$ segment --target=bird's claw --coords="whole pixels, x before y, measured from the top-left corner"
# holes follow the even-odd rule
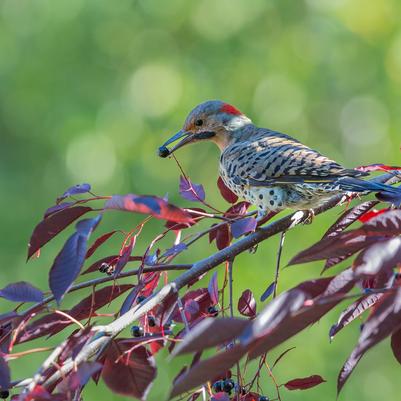
[[[308,225],[312,223],[314,219],[315,215],[314,210],[312,209],[308,209],[310,210],[306,210],[304,216],[303,224],[308,224]]]
[[[291,219],[292,221],[290,228],[292,228],[301,223],[306,224],[311,224],[315,215],[313,209],[308,209],[310,210],[300,210],[295,213],[294,214]]]

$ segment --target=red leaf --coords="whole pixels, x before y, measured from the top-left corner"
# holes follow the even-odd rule
[[[282,358],[288,353],[292,350],[296,348],[297,347],[292,347],[290,348],[289,348],[282,352],[276,359],[271,368],[272,371],[273,369]]]
[[[392,334],[391,339],[391,346],[393,353],[393,354],[397,361],[401,364],[401,329],[398,330]]]
[[[401,288],[398,288],[395,292],[384,294],[381,300],[364,324],[359,340],[357,345],[343,366],[339,374],[337,386],[338,393],[340,392],[356,366],[366,352],[381,341],[400,329],[401,325],[401,309],[399,306],[401,303]]]
[[[389,208],[385,208],[380,210],[374,209],[372,210],[367,212],[360,216],[358,220],[363,223],[365,223],[372,219],[372,218],[380,215],[381,214],[388,212],[390,210]]]
[[[35,228],[31,236],[28,247],[28,253],[27,260],[38,251],[42,247],[74,221],[84,214],[94,209],[84,206],[77,206],[75,207],[67,208],[59,211],[42,220]]]
[[[288,291],[281,294],[269,303],[250,324],[241,336],[241,342],[251,348],[249,352],[249,358],[255,358],[264,353],[269,351],[275,347],[317,321],[341,301],[340,295],[346,294],[354,285],[353,281],[349,282],[342,280],[344,287],[340,289],[337,284],[332,286],[338,290],[339,297],[332,297],[337,294],[327,291],[331,283],[336,277],[307,281]],[[311,293],[302,288],[307,288],[312,287],[314,281],[314,286],[318,291]]]
[[[238,304],[238,311],[243,315],[252,318],[257,315],[256,314],[256,303],[255,299],[251,290],[248,289],[244,291],[239,299]]]
[[[193,219],[189,213],[182,209],[169,203],[164,199],[153,196],[141,196],[133,194],[129,194],[124,196],[118,195],[114,195],[111,199],[107,201],[104,207],[105,210],[112,209],[127,211],[138,213],[149,214],[159,219],[163,219],[179,223],[193,223]]]
[[[300,378],[291,380],[284,384],[285,387],[289,390],[304,390],[309,388],[314,387],[324,382],[326,382],[321,376],[317,375],[313,375],[305,378]]]
[[[359,219],[361,222],[363,217],[367,214],[369,214],[369,210],[380,202],[377,201],[368,201],[360,204],[352,208],[345,211],[327,231],[322,238],[329,236],[331,237],[336,235],[343,231],[353,223]]]
[[[216,230],[216,245],[219,250],[221,250],[229,246],[232,238],[231,235],[230,228],[228,224],[225,224],[221,226]]]
[[[87,318],[96,310],[106,305],[132,287],[133,285],[125,284],[120,286],[116,285],[108,286],[96,291],[92,296],[92,294],[85,298],[71,309],[66,311],[65,312],[78,320],[82,320]],[[46,315],[36,320],[25,328],[20,334],[18,338],[18,343],[22,343],[28,341],[47,335],[54,335],[73,323],[71,320],[53,312],[52,314]]]
[[[137,236],[132,236],[129,241],[124,247],[121,251],[114,269],[114,275],[116,278],[129,261],[134,246],[135,246]]]
[[[372,165],[360,166],[354,169],[356,170],[364,172],[383,171],[400,171],[401,169],[401,167],[395,166],[390,166],[382,164],[370,164]]]
[[[353,264],[353,268],[356,275],[360,277],[366,275],[375,275],[379,273],[392,270],[395,267],[401,262],[401,237],[395,237],[382,241],[378,242],[370,246],[358,255]]]
[[[107,353],[102,372],[102,377],[107,386],[115,393],[122,395],[141,399],[145,399],[152,383],[156,376],[156,369],[154,360],[149,351],[145,347],[140,346],[123,355],[123,353],[130,350],[130,346],[121,340],[112,341]]]
[[[205,200],[205,192],[203,186],[200,184],[195,184],[191,182],[189,178],[181,176],[180,177],[179,192],[182,197],[190,201],[194,201],[201,202]]]
[[[401,234],[401,210],[391,210],[374,217],[357,229],[339,233],[333,237],[326,237],[321,240],[309,248],[301,252],[290,261],[288,265],[303,263],[317,260],[339,258],[343,260],[360,250],[370,245],[378,240],[383,236],[387,237]],[[335,265],[336,261],[331,263],[327,266]]]
[[[218,376],[225,372],[245,355],[246,351],[238,343],[228,350],[223,351],[212,357],[197,363],[187,371],[177,378],[170,395],[170,398],[173,398]]]
[[[88,250],[86,254],[86,258],[88,258],[93,255],[93,254],[97,249],[97,248],[105,242],[118,231],[115,230],[110,232],[109,232],[102,235],[96,239],[96,240],[91,246]]]
[[[372,239],[362,234],[358,231],[350,231],[341,233],[334,237],[326,237],[310,247],[294,256],[288,264],[291,265],[309,262],[313,261],[338,257],[350,256],[365,247],[375,242],[376,238]]]
[[[185,223],[178,223],[171,221],[167,221],[164,227],[174,230],[180,230],[188,228],[196,224],[198,220],[203,216],[198,215],[200,214],[195,213],[196,211],[204,213],[206,213],[205,209],[199,208],[193,208],[189,209],[186,209],[186,210],[194,221],[183,224]]]
[[[190,314],[187,318],[190,323],[194,321],[200,317],[207,314],[208,307],[215,305],[214,304],[209,294],[208,289],[204,288],[200,288],[192,291],[187,292],[182,299],[182,305],[190,305],[188,302],[191,300],[198,304],[199,308],[196,313]],[[182,323],[182,318],[177,305],[173,313],[173,320],[177,321]]]
[[[247,212],[248,209],[250,205],[250,203],[245,201],[241,201],[233,205],[229,208],[227,210],[224,214],[225,217],[227,217],[231,218],[244,216]]]
[[[129,290],[133,286],[130,284],[124,284],[120,285],[111,285],[100,289],[91,294],[87,297],[83,299],[70,310],[69,314],[78,320],[82,320],[90,316],[91,311],[95,311],[105,306],[124,293]]]
[[[217,183],[218,188],[222,196],[228,203],[232,203],[233,204],[237,202],[238,198],[238,196],[227,187],[221,177],[219,176]]]

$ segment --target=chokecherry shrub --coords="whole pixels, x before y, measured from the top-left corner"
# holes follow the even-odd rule
[[[343,303],[345,308],[328,334],[331,339],[356,318],[364,318],[358,342],[339,372],[337,387],[340,391],[363,355],[382,340],[390,336],[394,357],[401,362],[401,208],[374,201],[357,200],[343,212],[317,243],[293,257],[289,265],[324,260],[323,276],[278,293],[278,286],[281,250],[286,232],[306,219],[304,212],[271,214],[262,221],[257,221],[247,202],[240,201],[219,179],[217,185],[222,196],[229,205],[224,212],[207,203],[204,186],[192,182],[182,170],[178,191],[186,201],[197,203],[199,207],[177,207],[162,197],[135,195],[96,196],[88,183],[67,189],[44,214],[43,220],[34,228],[28,247],[28,259],[38,256],[47,243],[70,227],[70,234],[48,270],[49,293],[26,282],[15,282],[0,289],[0,296],[16,304],[13,309],[0,315],[0,397],[22,401],[39,400],[79,400],[85,397],[84,389],[88,382],[102,380],[113,392],[144,400],[157,374],[154,355],[165,347],[172,357],[187,353],[187,363],[177,372],[170,389],[170,397],[183,399],[263,401],[284,399],[285,391],[309,389],[326,381],[318,374],[306,377],[300,371],[300,377],[282,383],[273,370],[293,348],[284,349],[274,362],[267,357],[268,352],[320,319],[338,304]],[[237,255],[249,250],[255,251],[257,244],[276,235],[281,236],[274,281],[268,284],[259,302],[249,288],[237,300],[233,296],[233,270]],[[14,359],[29,358],[32,353],[44,350],[47,338],[61,332],[64,340],[47,351],[48,355],[40,366],[33,367],[31,378],[14,378],[9,371]],[[111,210],[141,214],[144,220],[127,230],[118,229],[102,232],[102,219]],[[174,259],[206,236],[214,250],[211,255],[190,264],[176,264]],[[387,171],[375,179],[385,182],[401,180],[397,168],[373,164],[364,169]],[[314,213],[319,214],[353,198],[352,194],[334,197]],[[111,239],[120,243],[113,254],[101,258],[95,257],[99,249]],[[77,295],[88,287],[92,291],[71,308],[63,307],[72,292]],[[18,352],[18,345],[40,339],[44,347],[33,346],[29,351]],[[343,261],[349,261],[349,266],[336,275],[330,275],[329,269]],[[271,380],[274,393],[264,394],[260,385],[261,380]],[[148,232],[154,218],[162,220],[160,232]],[[216,267],[224,264],[224,280],[217,277]],[[204,357],[203,350],[216,349],[212,356]],[[208,286],[202,287],[198,281],[206,275]],[[255,369],[246,369],[253,360]],[[90,272],[95,278],[85,279]]]

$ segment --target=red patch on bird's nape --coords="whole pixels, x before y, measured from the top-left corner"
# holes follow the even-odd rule
[[[235,107],[227,103],[224,103],[221,109],[221,111],[227,113],[227,114],[238,115],[240,115],[244,114]]]

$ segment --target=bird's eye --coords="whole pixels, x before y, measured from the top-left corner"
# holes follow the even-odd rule
[[[203,124],[203,120],[201,119],[199,119],[195,121],[195,126],[202,126]]]

